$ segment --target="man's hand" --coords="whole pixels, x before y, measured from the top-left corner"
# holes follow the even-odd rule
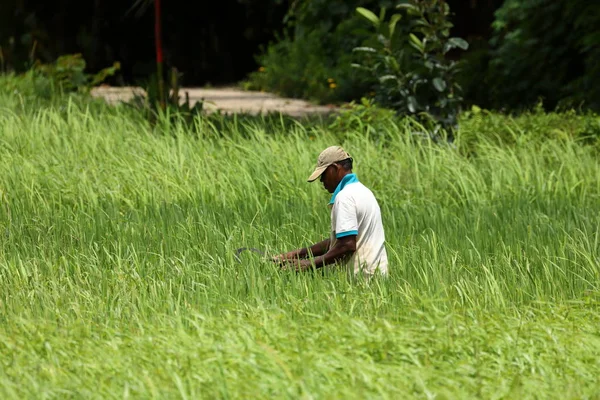
[[[297,257],[284,259],[282,269],[287,269],[299,272],[310,270],[314,266],[317,268],[322,268],[326,266],[346,259],[354,253],[356,249],[356,236],[352,235],[351,236],[341,237],[336,243],[334,247],[329,250],[326,254],[316,257],[313,259],[298,259]]]
[[[276,255],[271,258],[272,262],[279,264],[283,264],[298,257],[298,255],[293,252],[288,252],[290,253],[285,253],[277,255]]]
[[[307,248],[303,248],[273,256],[271,259],[274,263],[282,264],[288,261],[293,260],[302,259],[306,259],[310,257],[316,257],[320,256],[324,254],[328,251],[329,247],[330,239],[326,239]]]
[[[281,269],[286,270],[291,270],[300,272],[310,268],[311,266],[311,261],[307,259],[299,259],[297,256],[290,253],[286,253],[278,255],[272,257],[273,262],[280,265]]]
[[[326,250],[330,243],[328,239],[306,249],[302,249],[278,255],[272,257],[273,262],[280,264],[282,269],[300,271],[310,270],[313,265],[317,268],[321,268],[327,265],[333,264],[348,258],[356,251],[356,236],[352,235],[337,239],[335,246],[328,251]],[[311,254],[315,257],[311,261]]]
[[[284,259],[282,254],[274,256],[272,256],[271,259],[272,262],[280,264],[283,263]]]
[[[296,260],[288,260],[285,262],[281,264],[283,264],[281,268],[285,270],[290,270],[298,272],[303,272],[308,270],[312,268],[312,264],[311,260],[304,259],[302,260],[294,259]]]

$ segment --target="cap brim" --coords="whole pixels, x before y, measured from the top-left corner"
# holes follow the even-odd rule
[[[308,182],[312,182],[319,178],[326,169],[327,169],[328,165],[324,165],[326,166],[317,167],[311,175],[309,176],[308,181]]]

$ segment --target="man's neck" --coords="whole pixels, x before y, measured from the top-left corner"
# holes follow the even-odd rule
[[[338,183],[334,192],[332,195],[331,199],[329,204],[333,204],[337,195],[345,186],[345,185],[358,182],[357,176],[351,172],[353,171],[350,171],[345,174],[344,175]]]
[[[346,176],[352,174],[352,171],[342,170],[342,171],[339,176],[339,179],[336,185],[337,186],[339,185]]]

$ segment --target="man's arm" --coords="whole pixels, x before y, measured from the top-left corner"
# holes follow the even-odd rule
[[[326,239],[309,247],[305,248],[298,249],[290,252],[281,254],[273,257],[274,261],[282,261],[300,259],[305,259],[311,256],[316,257],[326,254],[329,248],[330,244],[330,239]]]
[[[321,268],[339,261],[341,261],[351,256],[356,250],[356,238],[355,234],[350,236],[347,236],[337,239],[336,244],[331,249],[321,256],[316,256],[313,261],[316,268]],[[301,269],[307,269],[311,267],[311,260],[303,260],[300,264]]]

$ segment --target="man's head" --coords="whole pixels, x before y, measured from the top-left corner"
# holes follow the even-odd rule
[[[317,160],[317,164],[314,171],[308,179],[309,182],[312,182],[319,178],[328,192],[333,193],[344,176],[352,172],[352,157],[344,149],[338,146],[331,146],[321,152]]]

